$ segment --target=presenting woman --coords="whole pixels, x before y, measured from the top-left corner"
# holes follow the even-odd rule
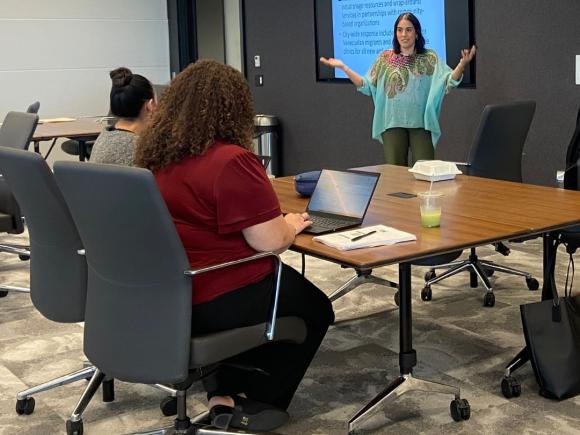
[[[362,77],[338,59],[330,58],[320,58],[321,63],[342,70],[357,88],[359,92],[372,97],[375,105],[372,130],[372,137],[383,143],[386,163],[407,166],[409,147],[411,151],[412,164],[418,160],[432,160],[434,156],[434,148],[441,134],[438,118],[440,113],[442,100],[446,92],[460,83],[465,68],[475,55],[475,47],[462,50],[460,60],[454,71],[441,61],[434,51],[426,48],[419,20],[411,13],[407,12],[400,15],[394,23],[393,49],[384,51],[378,57],[366,75]]]
[[[201,60],[183,70],[171,83],[138,143],[135,164],[152,170],[193,268],[216,264],[251,256],[257,252],[285,250],[302,230],[311,223],[307,214],[289,213],[283,216],[275,193],[263,166],[253,152],[253,107],[249,87],[242,74],[230,67],[208,60]],[[204,381],[213,425],[224,429],[231,427],[255,431],[270,431],[285,423],[288,418],[287,409],[334,316],[330,301],[324,293],[293,269],[283,265],[278,310],[278,316],[297,316],[305,321],[308,335],[302,344],[270,343],[232,358]],[[263,323],[267,318],[274,276],[274,266],[271,259],[265,258],[254,262],[203,274],[192,281],[192,333],[198,335]],[[254,367],[263,371],[251,371],[236,367]]]

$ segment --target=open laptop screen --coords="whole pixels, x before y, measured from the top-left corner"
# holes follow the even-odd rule
[[[362,219],[370,202],[380,174],[376,173],[353,171],[340,171],[323,169],[310,200],[307,210],[309,212],[318,212],[327,213]]]

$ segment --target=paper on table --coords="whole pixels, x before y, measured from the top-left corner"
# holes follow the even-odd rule
[[[41,119],[37,122],[41,124],[44,123],[50,123],[69,122],[77,120],[74,118],[65,117],[61,117],[59,118],[55,118]]]
[[[313,240],[322,243],[340,250],[348,250],[387,245],[416,240],[416,236],[412,234],[398,230],[394,228],[383,225],[376,225],[374,226],[359,228],[352,230],[313,237]],[[370,234],[353,242],[353,238],[365,235]],[[375,231],[373,234],[369,233]]]

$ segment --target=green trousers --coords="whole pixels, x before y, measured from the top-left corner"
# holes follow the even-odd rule
[[[420,160],[434,160],[434,148],[432,142],[431,133],[421,128],[415,128],[411,129],[405,128],[393,128],[385,131],[381,135],[383,143],[385,159],[386,163],[401,166],[408,166],[408,158],[409,148],[411,151],[411,165]]]

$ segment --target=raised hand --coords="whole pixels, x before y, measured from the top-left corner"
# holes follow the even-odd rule
[[[461,57],[460,62],[464,65],[468,64],[474,57],[476,53],[476,47],[475,45],[470,48],[472,49],[462,49],[461,52]]]
[[[334,68],[338,68],[342,69],[345,65],[344,64],[340,59],[330,58],[320,57],[320,62],[325,65]]]

